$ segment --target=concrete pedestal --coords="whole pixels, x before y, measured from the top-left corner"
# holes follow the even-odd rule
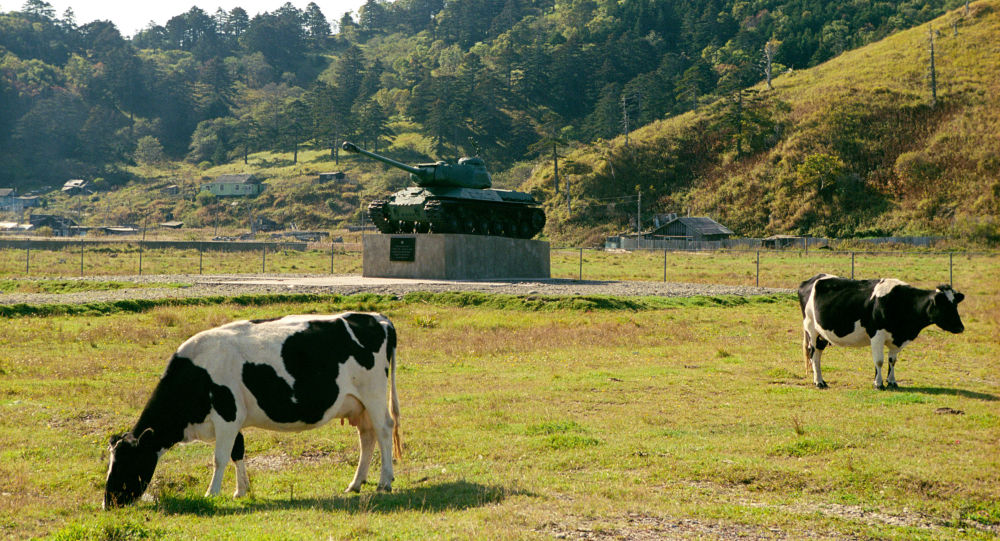
[[[548,242],[500,237],[457,234],[374,234],[365,236],[363,242],[363,277],[417,278],[463,280],[508,279],[550,279],[550,255]]]

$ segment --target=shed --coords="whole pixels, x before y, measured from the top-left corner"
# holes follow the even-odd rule
[[[212,193],[217,196],[234,196],[238,197],[249,196],[256,196],[263,192],[266,186],[259,178],[252,174],[231,174],[218,176],[214,181],[201,185],[201,189]]]
[[[762,240],[762,246],[769,248],[784,248],[797,245],[804,245],[804,238],[802,237],[791,235],[773,235]]]
[[[252,232],[267,232],[280,230],[285,228],[281,224],[269,218],[262,216],[257,216],[252,223]]]
[[[61,190],[69,195],[86,195],[92,193],[92,192],[87,181],[82,179],[72,179],[65,182]]]
[[[318,179],[320,182],[341,181],[345,179],[345,173],[342,171],[338,171],[336,172],[327,172],[319,173]]]
[[[46,214],[33,214],[29,216],[29,222],[33,229],[44,227],[50,227],[56,236],[69,236],[72,230],[77,227],[76,222],[71,219],[62,216]]]
[[[683,238],[687,238],[694,241],[708,241],[728,239],[735,233],[723,225],[708,217],[676,217],[653,231],[652,236],[661,236]]]

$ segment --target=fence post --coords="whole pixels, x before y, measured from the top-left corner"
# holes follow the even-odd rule
[[[760,250],[756,250],[756,286],[759,287],[759,272],[760,264],[759,266],[760,258]]]
[[[198,243],[199,249],[199,275],[203,274],[203,241]]]
[[[334,251],[335,243],[331,241],[330,262],[330,275],[334,274]]]
[[[953,253],[949,252],[949,285],[953,286]]]
[[[578,280],[582,281],[582,277],[583,257],[583,248],[579,248],[579,271]]]
[[[80,255],[80,277],[84,276],[84,243],[82,237],[80,247],[81,248]]]
[[[855,273],[855,252],[851,251],[851,279],[854,279]]]
[[[262,274],[267,272],[266,271],[266,257],[267,247],[266,243],[265,243],[262,248]]]
[[[30,238],[27,243],[26,254],[26,262],[25,273],[26,275],[30,274],[30,249],[31,243]]]
[[[666,282],[667,272],[667,250],[668,249],[664,248],[664,254],[663,275],[663,282]]]

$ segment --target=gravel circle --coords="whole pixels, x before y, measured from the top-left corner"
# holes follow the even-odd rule
[[[78,304],[136,299],[189,298],[194,297],[289,293],[339,294],[374,293],[399,295],[419,291],[431,292],[472,291],[519,295],[563,295],[653,296],[676,297],[731,295],[750,296],[792,292],[791,289],[687,283],[643,281],[582,281],[569,279],[481,281],[460,281],[366,278],[356,275],[237,274],[227,275],[157,275],[135,276],[93,276],[81,278],[57,278],[64,281],[132,283],[137,287],[64,293],[0,293],[0,305],[25,304]],[[51,278],[38,281],[55,280]]]

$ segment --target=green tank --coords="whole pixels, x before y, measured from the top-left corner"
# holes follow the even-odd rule
[[[528,193],[509,190],[491,189],[492,180],[483,160],[477,157],[460,158],[457,163],[438,162],[426,164],[408,165],[362,149],[350,142],[344,142],[342,148],[348,152],[360,154],[408,172],[416,185],[394,193],[383,199],[378,199],[369,204],[368,211],[372,223],[383,233],[457,233],[502,236],[516,238],[532,238],[542,230],[545,224],[545,215],[538,202]]]

